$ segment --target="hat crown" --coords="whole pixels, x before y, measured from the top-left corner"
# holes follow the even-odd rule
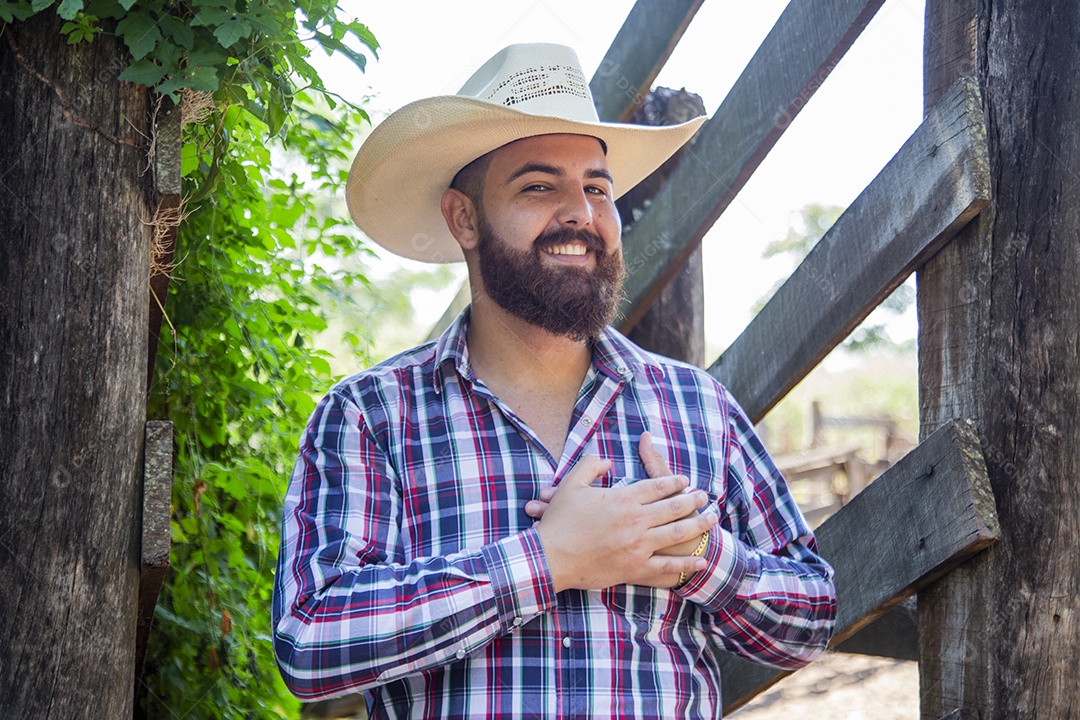
[[[470,77],[458,92],[458,96],[470,97],[535,115],[544,115],[582,122],[597,122],[598,118],[589,86],[575,51],[567,46],[544,43],[510,45],[494,56]]]

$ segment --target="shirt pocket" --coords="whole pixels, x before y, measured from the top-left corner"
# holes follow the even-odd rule
[[[599,595],[596,599],[611,616],[610,621],[614,626],[642,641],[656,641],[670,634],[676,624],[685,619],[689,603],[684,602],[668,589],[663,589],[637,585],[618,585],[598,591],[592,591]]]

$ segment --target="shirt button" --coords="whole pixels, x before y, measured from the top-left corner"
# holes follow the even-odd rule
[[[592,419],[587,416],[583,416],[581,420],[581,423],[586,427],[591,425],[592,423]]]
[[[464,650],[463,649],[459,649],[456,654],[456,656],[459,660],[464,658],[466,654]]]
[[[621,365],[617,367],[617,371],[619,375],[624,375],[628,374],[628,368],[625,366]]]
[[[514,626],[519,626],[521,625],[523,621],[521,617],[516,617],[513,622]]]
[[[562,639],[562,644],[564,648],[570,648],[571,644],[571,637],[567,636]]]

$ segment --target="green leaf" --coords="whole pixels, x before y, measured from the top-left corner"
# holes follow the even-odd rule
[[[93,15],[99,18],[119,18],[123,16],[126,11],[117,0],[91,0],[86,6],[84,12],[88,15]]]
[[[119,3],[125,11],[128,11],[136,4],[137,0],[118,0]]]
[[[182,146],[181,157],[181,175],[184,177],[188,176],[199,166],[199,155],[197,146],[192,143],[186,143]]]
[[[177,44],[188,50],[192,50],[194,43],[194,33],[191,27],[184,21],[171,15],[165,15],[160,20],[160,28],[166,35],[175,40]]]
[[[39,12],[47,8],[53,4],[53,0],[32,0],[31,5],[33,12]]]
[[[214,35],[223,47],[228,48],[232,46],[242,38],[250,37],[251,27],[247,21],[238,18],[226,21],[217,27],[214,31]]]
[[[14,20],[24,21],[35,13],[28,2],[10,2],[6,0],[0,0],[0,20],[10,23]]]
[[[219,6],[216,5],[203,7],[197,12],[191,22],[191,26],[202,26],[213,27],[218,26],[234,17],[234,13]]]
[[[64,20],[73,20],[79,12],[83,10],[83,0],[62,0],[57,10],[57,14]]]
[[[199,67],[190,73],[190,86],[193,90],[200,91],[215,91],[220,87],[220,82],[216,70],[211,67]]]
[[[228,56],[217,47],[211,46],[196,46],[188,55],[188,67],[195,67],[214,66],[225,62]]]
[[[133,60],[141,60],[150,52],[161,38],[161,34],[157,24],[147,12],[136,12],[127,14],[117,25],[116,33],[123,38],[132,54]]]
[[[163,67],[147,59],[135,61],[120,74],[119,79],[152,87],[158,83],[164,76],[166,72]]]

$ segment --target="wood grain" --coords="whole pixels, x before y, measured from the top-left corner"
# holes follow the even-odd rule
[[[0,493],[0,716],[7,718],[131,718],[139,560],[140,457],[146,413],[147,311],[152,186],[148,173],[149,95],[147,88],[117,81],[129,52],[120,39],[105,31],[91,43],[67,44],[55,12],[44,12],[4,28],[0,43],[0,122],[7,140],[0,144],[0,233]]]

